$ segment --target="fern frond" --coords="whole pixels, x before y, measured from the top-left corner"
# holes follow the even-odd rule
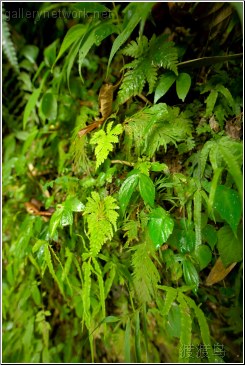
[[[178,73],[177,69],[178,55],[177,49],[174,47],[174,43],[165,41],[167,36],[153,37],[149,43],[146,37],[142,36],[141,38],[137,38],[136,42],[132,41],[122,52],[124,54],[135,58],[135,60],[130,63],[125,65],[123,69],[131,69],[126,73],[118,93],[118,103],[121,104],[128,100],[131,97],[141,93],[147,80],[149,86],[149,93],[153,93],[157,78],[157,72],[160,67],[171,70],[177,75]]]
[[[94,257],[98,254],[102,247],[105,242],[113,237],[113,229],[116,231],[117,228],[116,223],[119,214],[115,211],[120,208],[116,205],[116,201],[112,196],[108,196],[103,200],[101,200],[99,194],[96,192],[92,192],[92,197],[89,197],[84,212],[87,221],[88,227],[88,234],[90,241],[90,252]]]
[[[135,41],[133,41],[123,49],[122,54],[136,58],[140,57],[141,56],[145,53],[149,46],[147,37],[143,36],[141,38],[137,38],[137,40]]]
[[[63,296],[64,296],[64,293],[62,284],[58,278],[55,272],[51,257],[51,255],[49,249],[49,245],[46,243],[44,246],[44,255],[46,263],[49,269],[49,271],[52,277],[57,284]]]
[[[98,280],[100,296],[100,302],[102,314],[102,315],[103,320],[106,316],[105,301],[105,290],[103,277],[101,269],[99,264],[95,257],[92,257],[93,265],[94,263],[95,273],[96,275]]]
[[[13,44],[10,33],[9,28],[7,22],[7,18],[3,7],[2,20],[2,41],[3,51],[7,58],[9,62],[16,72],[19,73],[19,67],[17,58],[16,51]]]
[[[91,263],[89,262],[84,262],[82,268],[84,276],[83,286],[82,291],[83,309],[84,313],[83,319],[85,322],[87,328],[90,329],[91,315],[90,307],[91,305],[90,295],[91,289],[91,269],[92,271]]]
[[[206,347],[207,348],[208,358],[211,363],[215,362],[215,357],[212,350],[211,344],[211,340],[209,328],[207,322],[205,315],[201,309],[197,306],[193,299],[185,295],[184,294],[184,298],[188,305],[188,306],[194,310],[200,329],[201,335],[203,342],[203,343]]]
[[[178,299],[181,317],[181,324],[180,341],[179,362],[181,363],[185,362],[189,362],[188,360],[190,355],[191,355],[190,351],[184,354],[184,357],[183,355],[183,351],[181,351],[181,347],[186,349],[191,347],[192,327],[192,318],[190,314],[190,309],[185,300],[185,296],[180,292],[178,294]]]
[[[164,289],[167,291],[166,297],[164,303],[164,305],[161,311],[161,313],[163,316],[167,316],[171,308],[171,307],[175,300],[177,296],[177,292],[176,289],[170,287],[166,287],[167,289],[168,290]]]
[[[179,109],[175,108],[167,107],[166,104],[160,103],[159,104],[143,109],[129,118],[128,123],[125,127],[125,145],[128,150],[128,155],[133,147],[134,148],[134,152],[138,157],[142,154],[152,157],[157,150],[162,146],[167,150],[167,145],[171,143],[177,146],[177,142],[185,141],[189,137],[191,137],[191,121],[185,118],[183,114],[179,114]]]
[[[122,133],[123,131],[121,124],[116,125],[112,130],[112,126],[113,122],[110,122],[107,127],[107,131],[106,133],[102,130],[95,132],[90,141],[90,144],[95,144],[97,145],[95,149],[96,161],[96,168],[98,168],[105,160],[108,156],[109,152],[113,151],[113,143],[118,143],[119,139],[118,140],[118,135]]]
[[[146,243],[138,245],[135,249],[135,252],[132,257],[133,275],[133,282],[135,290],[137,294],[138,300],[142,303],[148,302],[155,296],[155,292],[157,287],[157,284],[160,280],[160,276],[154,264],[149,256],[148,252],[148,248]]]
[[[129,220],[125,222],[122,229],[125,231],[124,237],[127,236],[127,240],[126,244],[128,245],[130,243],[135,240],[138,241],[138,231],[140,227],[140,225],[138,221],[136,220]]]

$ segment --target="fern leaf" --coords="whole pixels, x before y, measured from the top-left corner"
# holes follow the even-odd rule
[[[121,125],[121,124],[116,125],[112,130],[112,126],[113,122],[110,122],[107,127],[107,133],[106,133],[102,130],[99,131],[95,133],[94,134],[90,141],[90,144],[95,144],[97,145],[95,149],[96,159],[96,169],[100,166],[102,162],[104,162],[108,155],[113,149],[113,143],[118,143],[119,139],[118,140],[118,135],[122,133],[123,129]]]
[[[178,73],[177,67],[178,59],[178,53],[177,48],[174,47],[174,42],[166,42],[166,35],[161,35],[163,36],[158,37],[155,41],[151,43],[150,50],[151,51],[149,51],[152,56],[152,62],[156,65],[172,71],[177,75]]]
[[[134,62],[138,65],[132,70],[127,71],[125,75],[119,91],[117,95],[117,103],[122,104],[127,101],[130,97],[135,96],[141,93],[144,87],[146,81],[145,78],[144,68],[140,66],[142,65],[138,61]],[[130,65],[130,66],[134,63],[131,63]]]
[[[157,283],[159,282],[160,278],[158,271],[149,256],[147,244],[144,243],[139,245],[135,248],[135,252],[132,257],[133,275],[133,282],[135,290],[137,294],[138,300],[143,303],[150,301],[155,295],[155,291],[157,287]]]
[[[92,192],[92,197],[89,197],[84,211],[84,215],[87,216],[88,232],[89,237],[90,241],[90,252],[94,257],[98,254],[102,247],[105,242],[113,237],[113,227],[115,231],[117,228],[116,224],[118,216],[118,213],[115,211],[120,208],[116,205],[116,201],[112,196],[107,196],[104,200],[100,200],[100,195],[96,192]]]
[[[19,67],[15,49],[12,41],[11,38],[8,25],[7,22],[7,18],[5,13],[3,10],[2,19],[2,41],[3,51],[7,58],[9,62],[16,72],[19,73]]]
[[[138,221],[134,220],[129,220],[125,222],[123,226],[123,230],[125,231],[124,237],[127,236],[127,245],[130,243],[135,240],[138,241],[138,231],[140,227],[140,225]]]
[[[190,309],[185,300],[185,296],[180,292],[178,294],[178,299],[181,317],[181,326],[180,341],[179,346],[180,344],[179,358],[179,362],[181,363],[185,362],[189,362],[188,359],[189,359],[188,355],[192,355],[190,351],[187,351],[183,357],[183,353],[180,349],[184,347],[186,349],[191,347],[191,340],[192,322],[192,318],[190,314]]]
[[[82,268],[84,275],[84,282],[82,290],[82,297],[83,303],[84,317],[83,317],[85,322],[88,329],[90,328],[91,316],[90,308],[91,304],[90,296],[91,286],[91,263],[89,262],[84,262]]]
[[[57,276],[55,272],[51,257],[51,255],[49,249],[49,245],[47,244],[45,245],[44,246],[44,254],[45,260],[49,269],[50,273],[54,280],[57,284],[63,296],[64,296],[64,293],[62,285]]]
[[[211,363],[215,362],[215,358],[212,350],[211,343],[210,333],[206,318],[202,310],[198,307],[194,301],[194,300],[189,297],[184,295],[185,300],[189,306],[191,308],[194,310],[200,329],[201,335],[203,342],[204,345],[206,346],[209,360]]]
[[[141,38],[137,38],[136,41],[133,41],[123,49],[122,54],[136,58],[140,57],[141,56],[145,53],[149,46],[148,45],[148,41],[147,37],[143,36]]]
[[[100,297],[100,301],[102,313],[102,317],[104,318],[106,317],[105,300],[105,291],[103,277],[101,269],[99,264],[97,260],[93,256],[92,260],[94,265],[95,271],[96,276],[97,276],[99,287]]]
[[[163,316],[167,316],[171,308],[171,307],[177,296],[177,290],[173,288],[169,287],[167,287],[167,292],[166,297],[164,303],[164,305],[161,311],[161,313]]]

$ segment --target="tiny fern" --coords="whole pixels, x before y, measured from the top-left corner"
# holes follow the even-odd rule
[[[16,72],[19,73],[19,67],[15,49],[13,43],[11,39],[9,28],[7,22],[7,18],[3,7],[2,20],[2,39],[3,51],[7,58],[9,62]]]
[[[166,287],[166,291],[167,291],[166,297],[164,303],[163,309],[161,310],[161,314],[164,316],[168,315],[169,312],[175,300],[177,295],[177,291],[173,288],[169,287]]]
[[[118,214],[116,211],[118,207],[114,198],[110,196],[105,197],[105,199],[101,201],[99,194],[96,192],[92,192],[92,197],[89,197],[84,211],[84,215],[86,216],[88,227],[88,234],[90,241],[90,252],[94,257],[98,254],[102,247],[105,242],[113,237],[113,228],[116,232],[117,227],[116,225]]]
[[[136,293],[138,298],[140,302],[144,303],[150,301],[154,297],[157,285],[160,279],[160,276],[158,271],[148,254],[148,248],[146,243],[137,246],[134,253],[132,257],[133,275],[133,282]]]
[[[136,43],[134,40],[121,52],[125,55],[135,58],[135,60],[125,65],[124,67],[127,71],[118,93],[118,100],[119,104],[123,103],[131,97],[141,93],[147,81],[149,85],[149,93],[153,93],[157,78],[157,72],[160,67],[171,70],[177,74],[177,66],[178,54],[173,42],[166,42],[166,35],[156,38],[154,35],[150,41],[144,36],[137,38]]]
[[[107,131],[106,132],[102,130],[95,132],[93,136],[90,141],[90,144],[94,144],[98,146],[95,147],[96,163],[96,168],[98,168],[105,160],[108,156],[109,152],[113,151],[113,143],[118,143],[119,139],[118,140],[118,135],[122,133],[123,129],[121,125],[121,124],[116,125],[112,130],[112,126],[113,122],[110,122],[107,127]]]

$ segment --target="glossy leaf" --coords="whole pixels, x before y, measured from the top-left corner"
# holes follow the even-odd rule
[[[238,225],[241,218],[242,211],[242,207],[240,199],[238,193],[234,190],[223,185],[222,185],[217,186],[217,187],[214,199],[214,207],[218,212],[223,219],[229,224],[235,234],[236,234],[237,228]]]
[[[129,203],[131,197],[133,193],[134,192],[139,180],[139,176],[136,172],[136,174],[129,176],[123,183],[119,191],[119,203],[121,210],[121,211],[124,216],[127,207]]]
[[[167,72],[161,76],[159,80],[159,82],[156,87],[154,98],[154,103],[158,103],[157,102],[161,97],[165,95],[170,88],[172,86],[176,79],[176,75],[172,72]]]
[[[148,227],[150,236],[153,242],[156,249],[158,249],[162,244],[166,242],[171,233],[172,233],[174,225],[174,221],[164,209],[160,207],[159,207],[155,209],[149,214],[149,220]]]
[[[68,196],[64,204],[65,207],[70,210],[76,212],[80,212],[84,210],[85,206],[76,196]]]
[[[60,224],[63,226],[72,225],[73,221],[73,215],[71,211],[64,208],[62,214],[60,221]]]
[[[49,226],[50,237],[53,238],[54,234],[55,234],[61,219],[63,211],[63,207],[60,207],[54,212],[51,218]]]
[[[146,175],[142,173],[140,173],[139,176],[139,191],[141,196],[146,204],[148,204],[152,207],[154,207],[155,193],[155,187],[151,179]]]
[[[183,273],[185,281],[186,284],[192,287],[194,292],[198,292],[197,291],[199,284],[199,276],[195,267],[192,262],[188,259],[186,259],[182,261],[183,271]]]
[[[179,98],[180,99],[184,102],[185,99],[189,91],[191,84],[191,78],[189,74],[185,73],[180,73],[177,78],[176,81],[176,91]]]

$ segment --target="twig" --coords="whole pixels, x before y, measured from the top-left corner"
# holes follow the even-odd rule
[[[111,160],[111,163],[116,163],[123,164],[128,166],[132,166],[130,167],[134,166],[134,163],[131,163],[127,161],[119,160]]]

